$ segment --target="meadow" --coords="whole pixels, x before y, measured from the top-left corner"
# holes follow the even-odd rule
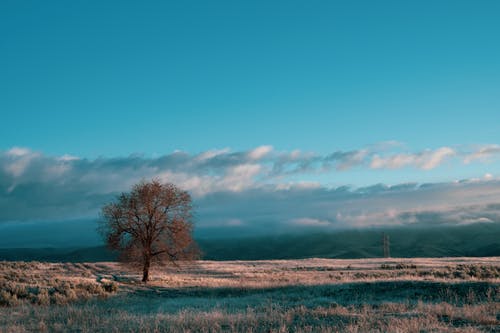
[[[81,263],[0,262],[0,332],[278,332],[500,332],[500,257],[485,258],[379,259],[320,259],[241,261],[200,261],[154,269],[149,284],[140,283],[140,274],[113,262]]]

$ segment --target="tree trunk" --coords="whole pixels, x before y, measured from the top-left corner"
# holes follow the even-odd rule
[[[143,275],[142,282],[146,283],[149,279],[149,274],[150,262],[150,258],[145,258],[144,262],[143,271]]]

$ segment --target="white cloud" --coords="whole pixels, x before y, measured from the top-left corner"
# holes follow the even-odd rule
[[[477,148],[473,151],[465,155],[464,159],[464,163],[468,164],[474,161],[478,160],[483,162],[487,161],[493,157],[493,156],[498,155],[500,154],[500,145],[492,144],[493,145],[488,145]]]
[[[262,166],[258,164],[243,164],[230,168],[226,173],[220,180],[219,191],[227,190],[232,191],[241,191],[246,188],[253,187],[255,178],[261,170]]]
[[[349,188],[343,187],[328,189],[323,187],[311,189],[289,188],[280,189],[264,188],[243,191],[238,193],[212,193],[198,200],[200,225],[214,223],[218,221],[236,217],[246,221],[246,225],[262,229],[289,231],[293,227],[363,228],[377,226],[402,226],[407,225],[422,226],[457,225],[475,223],[500,223],[500,181],[428,184],[419,185],[373,186],[365,188]]]
[[[250,159],[255,160],[260,160],[271,152],[272,152],[273,148],[272,146],[268,145],[263,145],[265,146],[260,146],[248,152],[248,155]]]
[[[20,177],[25,171],[33,159],[39,157],[39,154],[32,151],[26,148],[15,147],[5,152],[5,158],[3,162],[3,169],[10,174],[15,177]]]
[[[321,188],[321,183],[317,182],[309,181],[297,181],[299,182],[280,183],[275,185],[275,188],[278,190],[302,189],[314,189]]]
[[[21,147],[14,147],[9,150],[6,151],[6,155],[18,157],[28,155],[32,153],[32,152],[30,149]]]
[[[448,147],[443,147],[433,152],[431,151],[430,150],[429,154],[424,154],[422,160],[418,162],[421,163],[421,168],[425,170],[429,170],[434,168],[441,164],[446,158],[452,156],[456,154],[455,150],[452,149]]]
[[[304,226],[310,227],[311,226],[315,226],[324,227],[329,226],[332,224],[328,221],[311,218],[303,217],[301,218],[292,219],[291,221],[293,225]]]
[[[369,166],[374,169],[398,169],[404,167],[410,166],[426,170],[430,170],[436,168],[448,158],[456,155],[456,151],[454,149],[447,147],[442,147],[436,150],[427,150],[417,153],[402,153],[385,156],[374,155]]]
[[[57,160],[63,161],[63,162],[79,160],[80,159],[79,157],[67,154],[66,154],[62,155],[63,156],[57,158]]]
[[[332,226],[362,226],[388,224],[429,223],[434,218],[443,223],[465,223],[469,221],[498,221],[494,206],[487,209],[487,215],[470,207],[500,203],[500,181],[488,173],[481,178],[453,183],[420,185],[413,183],[390,186],[381,184],[363,188],[338,187],[330,189],[318,182],[300,180],[301,176],[325,172],[337,172],[364,167],[392,169],[413,166],[424,170],[436,168],[454,156],[464,157],[464,152],[447,147],[413,153],[392,153],[385,151],[377,152],[371,149],[340,151],[324,155],[308,152],[274,152],[270,146],[263,146],[249,151],[232,152],[227,149],[209,151],[194,155],[184,152],[177,152],[152,158],[136,155],[120,158],[99,158],[92,160],[67,155],[52,157],[24,148],[14,148],[0,153],[0,221],[95,216],[100,206],[119,192],[128,190],[131,185],[143,179],[159,178],[163,181],[172,182],[192,193],[205,221],[240,219],[247,225],[258,224],[323,224],[327,222]],[[465,213],[457,213],[456,207],[469,207]],[[213,213],[207,214],[207,206],[213,207]]]
[[[201,153],[195,158],[200,161],[208,160],[220,155],[223,155],[230,152],[229,148],[224,148],[226,149],[214,150],[209,150]]]

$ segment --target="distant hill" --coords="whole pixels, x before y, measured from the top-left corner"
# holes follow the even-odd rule
[[[500,224],[495,224],[479,224],[455,227],[411,228],[407,227],[403,228],[367,230],[351,230],[332,233],[318,233],[294,234],[269,237],[239,238],[212,240],[199,239],[199,244],[205,254],[204,259],[223,260],[282,259],[316,257],[331,258],[366,258],[382,256],[382,232],[388,233],[390,240],[391,257],[433,257],[456,256],[500,256]]]
[[[37,261],[60,262],[88,262],[111,261],[116,260],[116,255],[108,250],[103,246],[99,246],[97,247],[62,248],[0,248],[0,260],[15,261]]]
[[[332,258],[369,258],[382,256],[382,232],[388,233],[390,240],[391,257],[439,257],[468,256],[472,257],[493,256],[500,256],[500,223],[490,223],[453,227],[413,228],[409,227],[388,229],[352,230],[333,232],[316,232],[306,231],[302,233],[284,234],[273,236],[261,236],[230,238],[201,238],[197,240],[204,254],[204,259],[211,260],[242,260],[275,259],[292,259],[313,257]],[[0,260],[26,260],[84,262],[111,261],[116,259],[116,255],[102,246],[92,247],[54,248],[0,248]]]

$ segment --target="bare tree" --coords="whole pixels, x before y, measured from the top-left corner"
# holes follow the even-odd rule
[[[119,252],[121,261],[134,267],[142,267],[143,274],[142,281],[146,283],[149,279],[149,271],[152,264],[158,264],[175,263],[180,260],[192,260],[198,257],[197,247],[192,237],[192,202],[190,194],[170,183],[163,184],[156,180],[149,182],[142,182],[133,186],[129,193],[122,193],[112,202],[102,207],[101,213],[102,217],[99,228],[106,240],[108,247]]]

